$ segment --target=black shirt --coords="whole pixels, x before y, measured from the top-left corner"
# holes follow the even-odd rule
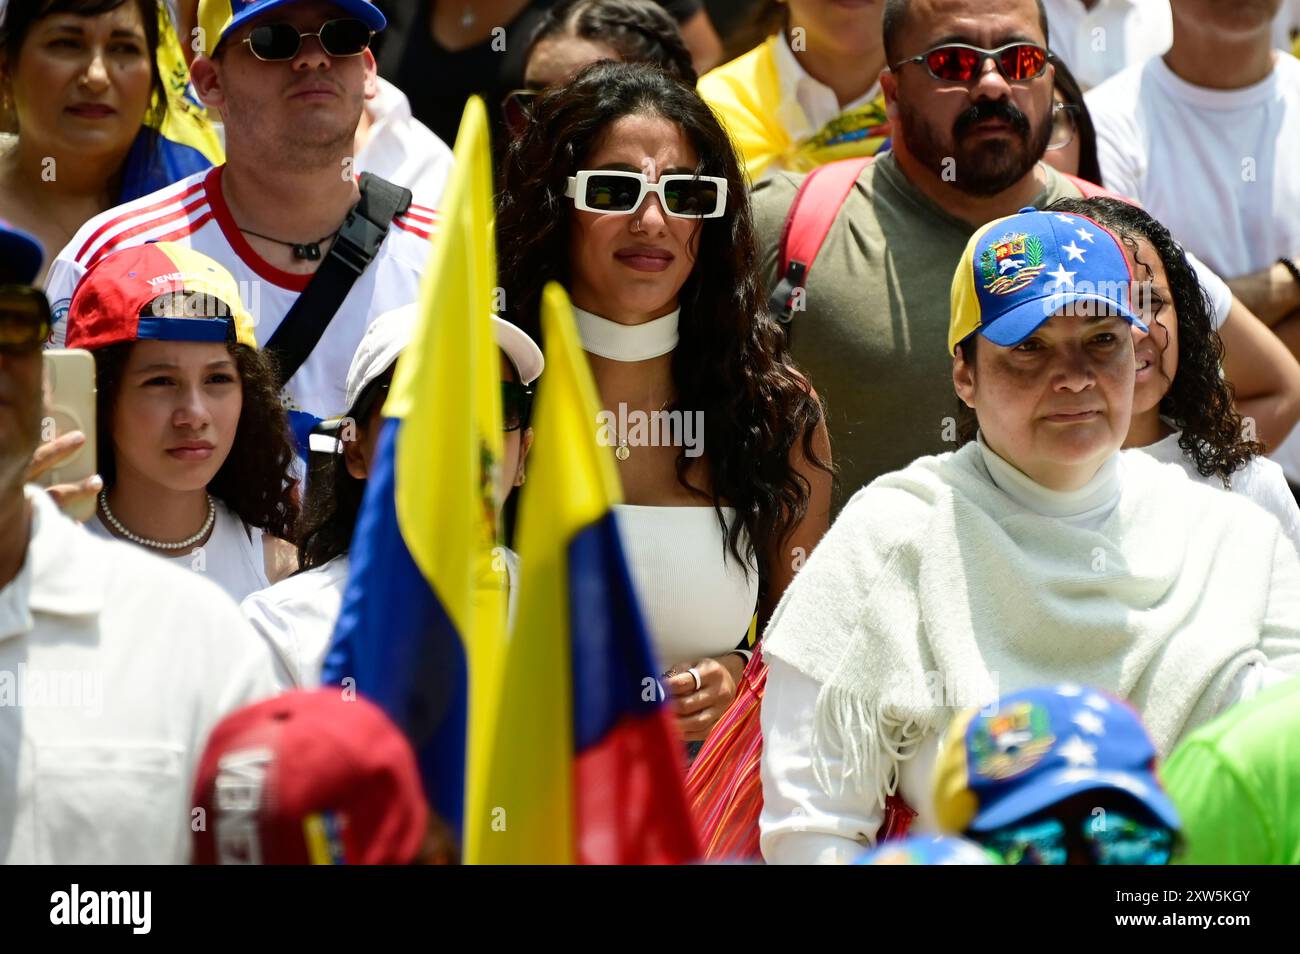
[[[403,91],[409,99],[413,115],[449,145],[454,143],[466,100],[475,93],[485,100],[492,123],[494,141],[503,137],[500,104],[506,93],[523,85],[524,54],[532,33],[554,0],[537,0],[527,5],[505,28],[505,33],[459,51],[450,51],[437,44],[430,30],[431,0],[419,0],[414,18],[407,24],[400,54],[381,58],[381,73]],[[386,37],[391,42],[399,37]]]

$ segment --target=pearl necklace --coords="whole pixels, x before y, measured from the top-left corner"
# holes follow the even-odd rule
[[[176,542],[164,542],[142,537],[131,532],[112,513],[107,500],[107,489],[100,491],[98,498],[99,505],[110,526],[126,539],[139,545],[164,550],[180,550],[195,544],[206,536],[214,526],[216,514],[214,501],[211,495],[207,495],[208,512],[206,520],[199,531],[186,539]]]

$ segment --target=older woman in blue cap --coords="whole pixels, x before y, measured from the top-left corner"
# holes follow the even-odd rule
[[[1191,482],[1180,468],[1137,453],[1120,453],[1131,419],[1135,373],[1132,327],[1139,326],[1128,259],[1114,234],[1083,215],[1026,211],[988,224],[973,235],[953,279],[949,337],[955,391],[978,417],[979,438],[954,453],[926,457],[874,481],[852,499],[794,582],[772,618],[765,642],[770,669],[762,715],[764,800],[761,845],[769,862],[847,861],[877,837],[888,795],[899,793],[914,811],[917,830],[934,828],[928,781],[939,737],[957,706],[985,704],[1005,692],[1064,681],[1094,686],[1130,701],[1142,715],[1159,753],[1230,705],[1300,666],[1300,560],[1275,519],[1250,501]]]

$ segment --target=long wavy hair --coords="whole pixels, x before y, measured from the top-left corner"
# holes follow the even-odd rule
[[[775,551],[807,511],[811,487],[790,465],[790,453],[798,439],[808,460],[829,471],[812,446],[814,431],[823,416],[822,405],[789,361],[782,332],[767,310],[745,180],[731,142],[712,111],[693,90],[659,70],[642,65],[602,62],[587,67],[569,84],[541,96],[526,134],[512,143],[507,154],[497,218],[500,270],[514,322],[539,340],[538,302],[544,284],[553,280],[571,287],[569,252],[574,206],[564,195],[566,184],[614,122],[628,115],[653,115],[677,124],[698,155],[696,174],[723,177],[728,183],[727,209],[722,217],[698,221],[698,259],[680,294],[679,343],[673,354],[671,371],[676,394],[674,410],[703,413],[712,502],[725,529],[722,505],[735,507],[740,517],[728,531],[727,551],[745,568],[754,556],[763,577],[765,555]],[[686,478],[689,459],[682,450],[676,461],[680,485],[704,494]],[[749,534],[748,553],[741,554],[739,539],[742,526]]]
[[[606,45],[615,50],[623,62],[654,64],[687,84],[694,85],[697,76],[690,54],[676,22],[660,5],[650,0],[561,0],[547,12],[532,34],[524,59],[526,64],[537,45],[544,40],[560,36],[573,36]]]
[[[240,375],[243,399],[242,408],[231,451],[207,487],[208,493],[224,502],[244,523],[291,542],[296,539],[295,530],[299,509],[292,469],[295,456],[294,444],[275,380],[270,356],[234,342],[226,344]],[[136,342],[122,342],[95,350],[99,471],[106,487],[113,487],[116,477],[112,422],[126,364]]]
[[[1152,280],[1155,271],[1139,250],[1138,239],[1145,239],[1154,248],[1165,270],[1177,322],[1178,344],[1178,368],[1159,404],[1159,412],[1180,430],[1179,446],[1204,477],[1216,475],[1229,487],[1231,475],[1265,451],[1260,442],[1244,439],[1241,415],[1235,410],[1233,388],[1219,373],[1224,347],[1212,323],[1213,308],[1184,252],[1167,228],[1138,206],[1114,198],[1098,197],[1083,199],[1061,199],[1045,210],[1082,215],[1111,230],[1132,253],[1146,274],[1134,278]],[[958,421],[959,443],[974,438],[973,412],[961,404]],[[1162,351],[1170,345],[1167,333],[1162,338],[1154,321],[1150,326]],[[965,361],[973,360],[974,349],[965,349]],[[1165,306],[1162,302],[1155,309],[1156,317]]]

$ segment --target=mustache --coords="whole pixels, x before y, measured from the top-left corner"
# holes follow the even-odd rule
[[[1021,137],[1028,136],[1030,129],[1029,121],[1025,114],[1008,100],[981,100],[959,115],[953,126],[955,137],[960,137],[973,125],[981,121],[996,119],[1008,122]]]

